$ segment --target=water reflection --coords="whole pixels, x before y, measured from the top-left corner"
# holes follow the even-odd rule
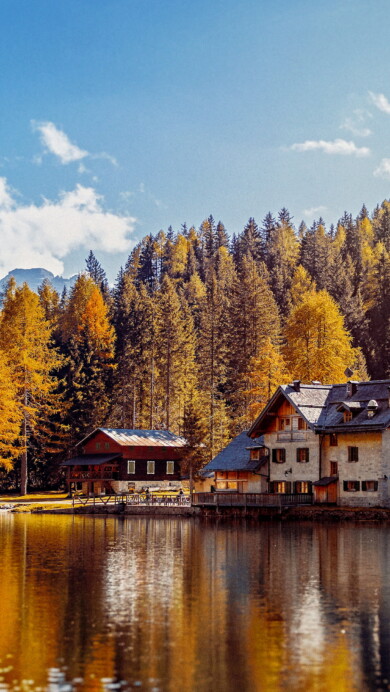
[[[0,689],[57,691],[121,689],[221,691],[239,690],[353,690],[390,689],[390,533],[386,527],[376,526],[220,523],[179,519],[28,516],[0,515]]]

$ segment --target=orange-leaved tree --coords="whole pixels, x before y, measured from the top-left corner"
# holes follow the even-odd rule
[[[49,444],[53,442],[57,431],[58,418],[61,408],[61,397],[57,394],[58,382],[55,372],[61,364],[61,360],[51,341],[51,324],[46,319],[38,297],[26,284],[17,288],[12,278],[6,291],[0,321],[0,348],[4,351],[10,365],[20,407],[22,420],[20,456],[21,460],[21,495],[26,494],[28,478],[28,456],[29,442],[32,437],[46,436]]]
[[[352,339],[344,324],[344,319],[336,303],[325,289],[316,293],[309,290],[291,312],[285,326],[284,335],[286,343],[283,350],[289,372],[296,378],[306,382],[316,380],[326,383],[344,382],[347,378],[344,372],[346,368],[362,362],[360,352],[352,347]],[[360,376],[365,376],[364,366]]]

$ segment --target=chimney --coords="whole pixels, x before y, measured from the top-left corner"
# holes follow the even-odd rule
[[[299,380],[294,380],[292,383],[292,385],[296,392],[300,392],[300,387],[301,381]]]
[[[347,386],[346,390],[347,396],[353,396],[356,392],[358,387],[358,383],[359,382],[350,380],[350,381],[347,382]]]

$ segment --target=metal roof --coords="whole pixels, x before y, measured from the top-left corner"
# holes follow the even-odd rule
[[[99,432],[101,432],[105,434],[121,446],[141,446],[164,447],[171,447],[180,448],[188,446],[188,444],[184,437],[178,436],[166,430],[121,429],[98,428],[83,439],[78,445],[83,444],[93,436]]]
[[[101,465],[113,461],[122,457],[117,453],[114,454],[108,454],[100,455],[96,454],[92,455],[82,455],[74,457],[65,461],[61,463],[61,466],[72,466]]]
[[[256,438],[252,440],[248,437],[247,431],[244,431],[236,437],[202,469],[205,471],[226,470],[256,470],[263,460],[250,460],[250,449],[255,448],[264,447],[263,437]]]

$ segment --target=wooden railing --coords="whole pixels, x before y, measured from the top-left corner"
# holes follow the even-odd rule
[[[309,505],[313,503],[313,494],[293,494],[271,493],[233,493],[229,492],[201,493],[193,493],[192,504],[196,506],[204,506],[211,505],[216,506],[245,507],[281,507],[301,505]]]
[[[152,494],[124,493],[92,494],[87,496],[75,493],[72,499],[73,508],[76,504],[87,505],[111,504],[124,506],[190,506],[191,502],[189,496],[176,494],[176,495],[153,496]]]

